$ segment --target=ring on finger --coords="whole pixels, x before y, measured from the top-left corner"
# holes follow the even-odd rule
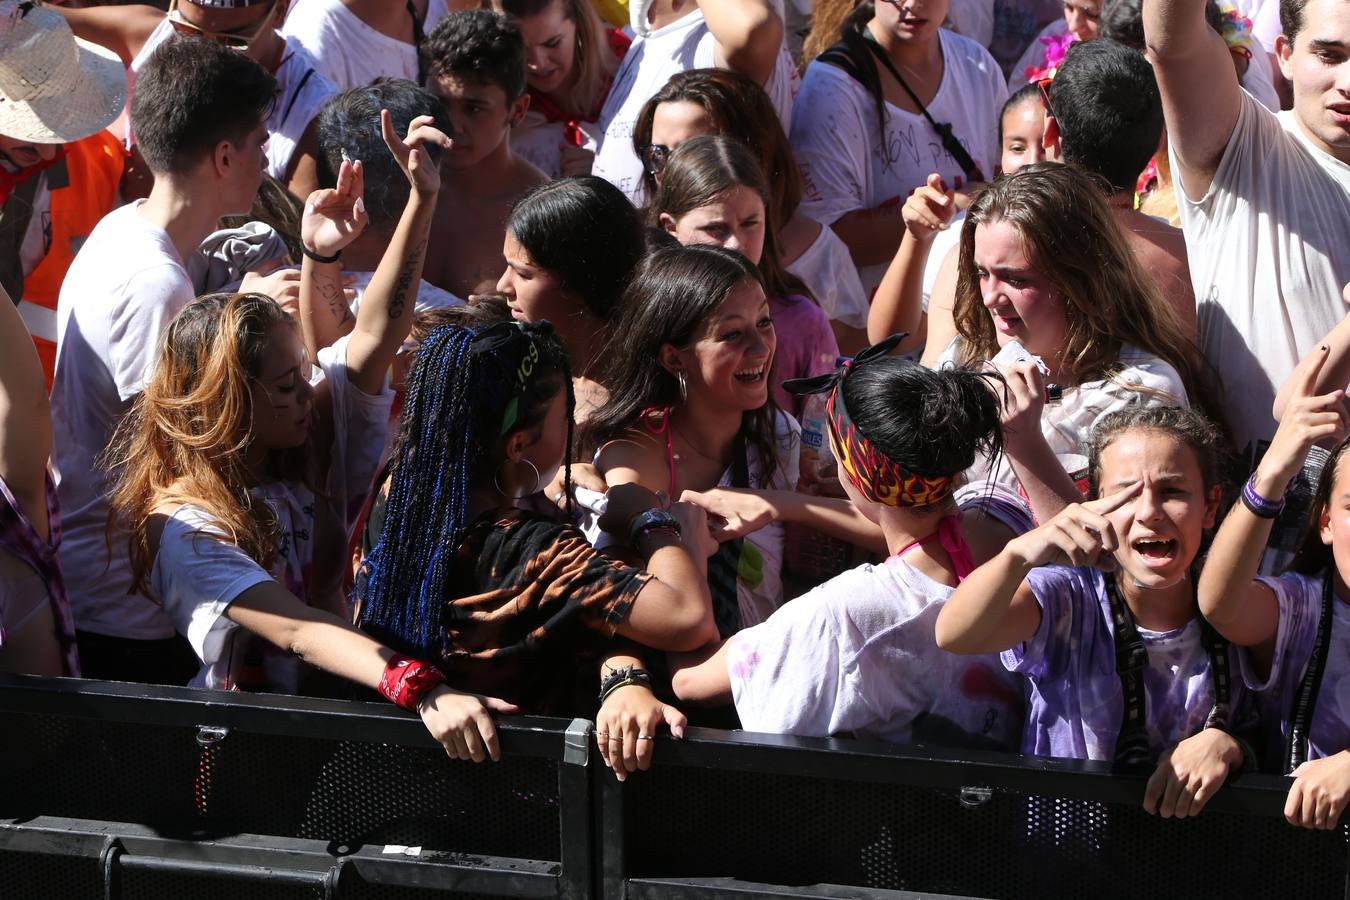
[[[636,739],[639,740],[651,741],[654,740],[654,736],[648,735],[638,735]]]

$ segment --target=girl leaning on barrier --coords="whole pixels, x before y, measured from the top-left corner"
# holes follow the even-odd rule
[[[346,515],[359,506],[383,446],[392,395],[384,386],[385,375],[409,327],[414,306],[405,288],[417,283],[439,179],[421,144],[447,140],[423,119],[412,121],[406,142],[396,137],[386,112],[380,126],[413,187],[401,221],[367,292],[352,333],[321,353],[315,374],[294,319],[270,298],[259,294],[214,294],[200,297],[182,310],[165,328],[155,369],[114,436],[107,460],[118,476],[111,500],[114,515],[124,518],[129,533],[135,585],[161,602],[203,662],[193,686],[222,688],[295,681],[288,654],[369,687],[417,713],[452,755],[463,752],[466,734],[485,728],[494,754],[496,747],[486,710],[493,702],[452,690],[350,625],[339,589]],[[312,282],[310,266],[330,266],[363,225],[359,164],[343,163],[338,188],[311,194],[302,228],[306,251],[306,282]],[[285,653],[269,655],[252,636]]]
[[[358,626],[408,656],[418,678],[444,679],[456,688],[496,697],[523,711],[547,714],[590,714],[597,670],[605,660],[613,670],[639,665],[627,642],[673,651],[694,650],[714,637],[705,561],[715,547],[701,510],[683,503],[663,511],[650,493],[610,496],[607,526],[625,533],[644,564],[640,568],[603,556],[541,494],[572,455],[573,383],[564,346],[548,323],[503,322],[485,328],[439,327],[422,342],[411,370],[381,536],[357,577]],[[642,673],[630,670],[605,682],[604,704],[596,717],[610,753],[627,772],[650,764],[652,732],[663,722],[678,733],[684,718],[654,698]],[[497,747],[486,708],[457,737],[459,759],[497,758]]]
[[[1306,828],[1337,829],[1350,797],[1350,648],[1347,578],[1350,566],[1350,466],[1345,466],[1348,419],[1345,404],[1350,326],[1344,322],[1304,359],[1282,389],[1276,408],[1281,422],[1272,442],[1216,536],[1199,590],[1200,609],[1219,633],[1241,647],[1241,677],[1258,695],[1269,749],[1280,771],[1295,777],[1284,810],[1289,822]],[[1292,481],[1306,465],[1315,445],[1337,442],[1329,457],[1317,450],[1321,472],[1301,544],[1287,572],[1277,577],[1257,577],[1258,566]]]
[[[1197,561],[1206,529],[1213,526],[1220,498],[1217,428],[1197,413],[1178,407],[1134,407],[1106,416],[1089,440],[1090,501],[1070,505],[1040,527],[1014,539],[957,587],[935,622],[937,645],[957,654],[1001,653],[1003,665],[1027,678],[1028,705],[1021,750],[1029,755],[1109,761],[1153,771],[1144,795],[1144,809],[1165,817],[1197,815],[1230,774],[1248,761],[1244,746],[1230,733],[1247,726],[1246,697],[1236,677],[1236,653],[1200,616],[1196,604]]]

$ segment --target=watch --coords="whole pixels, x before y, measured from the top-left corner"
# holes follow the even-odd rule
[[[630,543],[635,546],[641,538],[654,531],[662,530],[672,532],[678,536],[681,531],[679,520],[668,511],[659,509],[649,509],[634,516],[630,524],[629,531]]]

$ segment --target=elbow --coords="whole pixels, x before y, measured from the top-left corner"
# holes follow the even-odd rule
[[[967,641],[963,640],[965,636],[960,628],[956,626],[946,614],[946,608],[937,617],[935,625],[935,642],[938,648],[946,652],[958,655],[965,655],[973,652]]]
[[[742,40],[725,47],[725,60],[728,68],[747,76],[764,86],[774,70],[782,45],[784,33],[783,21],[766,4],[759,12],[742,23]]]
[[[690,615],[683,621],[674,623],[669,635],[669,646],[665,648],[668,652],[688,652],[696,650],[716,641],[718,634],[710,603],[704,603],[695,615]]]

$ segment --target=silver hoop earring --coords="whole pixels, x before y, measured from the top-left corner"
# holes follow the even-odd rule
[[[681,403],[687,403],[687,383],[685,373],[681,370],[676,372],[676,376]]]
[[[494,472],[493,484],[498,493],[509,499],[521,499],[538,492],[543,487],[540,483],[540,473],[536,465],[527,458],[522,458],[520,462],[527,465],[532,469],[534,477],[534,484],[533,489],[519,494],[509,495],[502,487],[500,483],[500,472],[502,467],[506,462],[500,464]]]

